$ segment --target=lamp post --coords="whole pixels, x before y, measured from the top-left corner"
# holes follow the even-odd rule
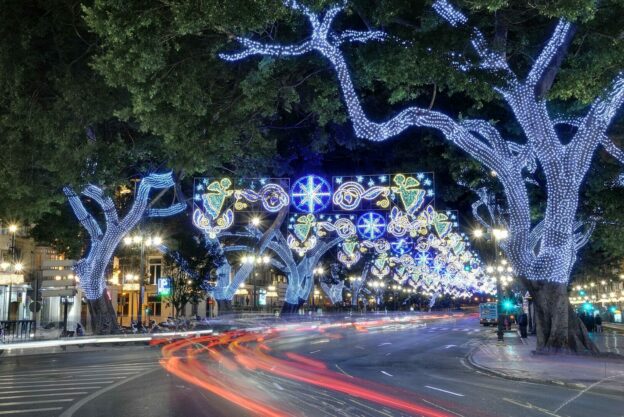
[[[143,327],[142,320],[142,312],[144,296],[145,272],[144,260],[146,247],[157,246],[162,244],[162,239],[157,236],[153,237],[149,236],[145,236],[138,234],[140,235],[128,236],[124,239],[125,246],[134,246],[140,248],[140,262],[139,285],[139,296],[137,312],[137,328]]]
[[[491,274],[497,272],[495,275],[496,281],[497,303],[497,335],[499,343],[504,341],[504,330],[503,323],[504,319],[502,299],[502,280],[504,276],[500,273],[505,271],[505,265],[498,265],[495,267],[490,266],[485,271]],[[494,252],[494,263],[498,264],[498,242],[509,237],[509,233],[506,229],[500,228],[493,228],[490,234],[490,238],[493,244]],[[482,229],[478,229],[473,232],[474,237],[478,239],[486,236],[486,233]]]
[[[256,275],[255,269],[256,265],[267,265],[271,262],[271,258],[267,255],[256,255],[253,254],[249,255],[243,256],[242,261],[243,264],[252,264],[253,294],[253,309],[256,310],[257,306],[257,294]]]
[[[313,289],[312,306],[314,310],[316,308],[315,301],[316,295],[320,295],[320,292],[317,291],[316,286],[316,281],[315,277],[318,275],[319,276],[323,274],[325,269],[321,266],[319,266],[313,269]]]

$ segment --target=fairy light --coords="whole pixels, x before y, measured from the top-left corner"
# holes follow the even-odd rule
[[[473,28],[471,45],[479,58],[479,68],[503,73],[506,83],[501,87],[492,87],[508,104],[524,132],[526,140],[524,144],[505,140],[494,126],[483,120],[464,120],[459,122],[440,112],[416,107],[408,107],[384,122],[374,122],[367,117],[356,92],[341,47],[345,41],[369,42],[388,39],[377,31],[361,32],[356,36],[351,32],[334,33],[331,29],[332,21],[346,5],[333,6],[324,13],[316,14],[296,1],[284,1],[285,6],[305,14],[311,26],[312,34],[306,41],[293,45],[267,44],[244,38],[237,38],[243,49],[239,52],[219,54],[223,60],[236,61],[255,55],[282,57],[298,56],[314,51],[319,53],[331,63],[336,73],[346,107],[356,135],[361,138],[377,142],[388,140],[412,127],[424,127],[439,130],[445,138],[469,154],[492,171],[503,186],[508,206],[506,223],[510,236],[502,245],[517,272],[528,279],[567,282],[579,248],[587,242],[589,232],[578,234],[575,220],[579,191],[596,150],[601,146],[620,162],[624,163],[624,153],[606,135],[606,131],[624,101],[624,73],[618,74],[606,92],[592,104],[584,117],[573,121],[578,128],[569,144],[563,145],[555,130],[555,125],[563,119],[553,119],[548,112],[546,99],[536,96],[536,87],[570,32],[570,23],[561,20],[525,78],[521,79],[510,68],[503,54],[489,48],[484,36],[479,30]],[[546,183],[547,207],[542,222],[532,227],[525,173],[533,174],[538,165],[544,171]],[[445,0],[436,0],[433,5],[436,12],[453,27],[467,24],[467,17]]]
[[[76,217],[87,231],[91,240],[87,254],[74,265],[74,271],[80,280],[80,284],[85,293],[86,299],[95,300],[101,297],[106,289],[105,273],[115,250],[124,238],[138,223],[141,219],[147,216],[154,216],[161,217],[165,214],[172,215],[182,212],[187,206],[182,204],[175,204],[165,209],[148,209],[148,203],[150,192],[155,189],[166,189],[175,186],[172,173],[164,174],[151,174],[145,177],[140,181],[134,202],[124,218],[120,220],[112,199],[104,194],[102,189],[93,185],[89,185],[83,190],[82,194],[91,199],[100,206],[104,214],[106,228],[103,232],[93,215],[87,211],[80,198],[70,187],[65,187],[63,190]]]

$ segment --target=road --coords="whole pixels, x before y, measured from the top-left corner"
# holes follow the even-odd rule
[[[622,397],[590,390],[583,392],[565,387],[510,381],[477,372],[465,363],[465,355],[493,330],[480,327],[475,318],[421,318],[398,321],[369,320],[350,324],[336,322],[310,326],[293,324],[259,332],[235,331],[157,346],[110,347],[56,354],[0,358],[0,415],[35,416],[151,416],[404,416],[540,416],[623,416]]]

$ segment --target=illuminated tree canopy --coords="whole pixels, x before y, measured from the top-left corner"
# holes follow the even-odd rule
[[[595,349],[569,307],[566,294],[566,286],[579,248],[587,239],[577,235],[576,217],[579,191],[597,148],[603,148],[620,162],[624,162],[624,154],[606,134],[624,100],[624,72],[617,74],[605,91],[579,116],[558,117],[549,113],[548,101],[542,94],[543,81],[550,71],[559,69],[561,56],[565,56],[572,34],[572,23],[560,19],[552,35],[536,58],[526,76],[520,76],[511,68],[503,51],[490,46],[480,30],[472,28],[471,46],[477,57],[476,63],[459,55],[454,57],[454,64],[461,72],[475,68],[494,73],[503,81],[492,88],[504,100],[515,116],[524,134],[524,142],[520,143],[504,137],[494,125],[483,119],[468,119],[456,120],[441,112],[426,108],[408,107],[384,122],[376,122],[367,116],[354,85],[343,50],[346,44],[356,42],[386,41],[390,38],[377,31],[333,31],[335,18],[345,9],[345,4],[336,5],[318,13],[298,2],[288,0],[284,5],[306,16],[311,29],[311,36],[298,44],[269,44],[246,38],[236,39],[243,48],[238,52],[220,54],[224,60],[238,61],[254,55],[291,57],[317,52],[332,64],[356,135],[363,139],[379,142],[387,140],[412,127],[428,127],[439,131],[448,140],[497,174],[506,196],[506,208],[503,216],[497,216],[489,228],[501,223],[510,229],[510,238],[502,245],[514,267],[527,281],[540,311],[538,347],[556,349]],[[545,178],[546,204],[542,220],[536,224],[532,221],[528,190],[529,181],[539,167]],[[437,0],[433,6],[436,12],[454,28],[468,25],[468,17],[445,0]],[[568,144],[563,142],[556,129],[561,124],[573,126],[576,130]],[[553,298],[558,305],[552,308]]]

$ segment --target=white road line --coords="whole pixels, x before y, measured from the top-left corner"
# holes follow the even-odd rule
[[[12,402],[4,403],[0,403],[0,407],[31,404],[49,403],[56,402],[69,402],[74,401],[73,397],[68,399],[51,399],[47,400],[29,401]]]
[[[120,370],[101,371],[97,372],[89,371],[66,371],[60,370],[53,373],[26,375],[22,377],[18,374],[10,376],[0,377],[0,381],[4,381],[8,382],[11,380],[22,380],[30,378],[40,378],[44,377],[57,375],[62,376],[68,376],[70,375],[74,377],[89,376],[98,376],[110,374],[120,375],[124,375],[133,374],[137,372],[143,371],[148,369],[157,368],[158,366],[148,368],[134,369],[126,371]]]
[[[457,393],[439,388],[433,387],[434,386],[425,385],[425,387],[430,389],[435,390],[457,396],[461,397],[465,396],[463,394]]]
[[[69,387],[78,385],[82,386],[86,386],[103,384],[107,384],[115,382],[114,380],[102,380],[97,382],[77,382],[65,383],[53,382],[49,384],[35,385],[26,384],[26,385],[21,384],[18,386],[13,386],[7,388],[14,388],[20,389],[33,388],[38,389],[48,387]],[[4,387],[2,388],[6,388],[8,387]]]
[[[335,364],[336,368],[342,373],[347,376],[351,378],[352,378],[354,377],[350,375],[343,370],[339,365]]]
[[[85,404],[101,395],[126,383],[149,374],[156,369],[152,369],[138,374],[123,380],[117,382],[99,390],[81,399],[75,403],[69,408],[62,413],[59,417],[70,417]]]
[[[465,329],[461,330],[467,332],[471,330],[472,329],[467,328],[463,328]]]
[[[387,356],[391,355],[391,352],[389,352],[384,355]]]
[[[85,379],[78,378],[48,379],[44,379],[29,381],[21,383],[9,382],[0,382],[0,389],[7,388],[2,386],[9,385],[9,387],[26,386],[32,386],[42,384],[48,384],[52,383],[57,384],[62,384],[66,382],[84,382],[84,383],[96,381],[107,381],[121,379],[125,378],[125,376],[120,376],[116,377],[112,376],[105,376],[98,378],[83,378]]]
[[[79,388],[70,388],[72,387],[64,388],[57,388],[59,389],[52,388],[38,389],[37,392],[54,391],[64,391],[81,390],[86,389],[90,390],[98,388],[102,388],[99,386],[91,386],[93,387]],[[17,391],[3,391],[3,394],[14,394],[29,393],[33,391],[29,390],[19,390]],[[72,393],[67,393],[70,394]]]
[[[380,347],[386,345],[390,345],[393,343],[389,342],[385,342],[378,345],[378,347]]]
[[[63,410],[63,407],[49,407],[51,408],[30,409],[16,410],[12,410],[0,411],[0,415],[19,414],[36,412],[53,411]]]
[[[49,394],[34,394],[24,395],[10,396],[6,396],[0,397],[0,401],[3,400],[15,399],[28,398],[41,397],[60,396],[64,396],[68,394],[69,393],[51,393]],[[71,395],[81,395],[89,393],[86,391],[81,391],[83,392],[71,392]]]
[[[275,382],[272,383],[276,386],[275,387],[282,391],[284,391],[284,388],[282,386]]]
[[[448,349],[452,347],[456,347],[456,345],[452,344],[448,344],[450,345],[446,345],[445,344],[444,349]]]
[[[421,399],[421,401],[425,402],[438,408],[453,414],[459,417],[465,417],[464,415],[460,414],[448,409],[443,407],[439,405],[424,399]]]
[[[57,374],[61,373],[66,374],[77,374],[84,373],[86,374],[103,373],[119,372],[117,369],[138,371],[155,367],[159,367],[159,363],[152,363],[151,365],[141,366],[133,366],[127,367],[119,366],[103,367],[99,369],[91,369],[69,370],[75,368],[60,368],[43,371],[34,371],[20,372],[18,371],[14,374],[1,377],[0,378],[20,377],[53,374]]]
[[[558,408],[554,410],[555,413],[559,412],[562,408],[566,406],[570,403],[586,393],[588,391],[594,387],[602,383],[602,382],[624,376],[624,373],[620,373],[600,380],[595,382],[587,387],[571,398],[562,403]]]
[[[384,371],[380,371],[382,374],[392,377],[393,375]]]
[[[354,347],[362,350],[364,350],[364,347],[357,345]]]
[[[318,349],[320,350],[311,351],[310,354],[312,354],[320,352],[322,350]]]
[[[558,414],[549,411],[549,410],[538,407],[529,403],[524,404],[520,402],[507,398],[503,398],[503,400],[513,404],[527,409],[536,410],[541,412],[547,415],[555,417],[563,417]]]

